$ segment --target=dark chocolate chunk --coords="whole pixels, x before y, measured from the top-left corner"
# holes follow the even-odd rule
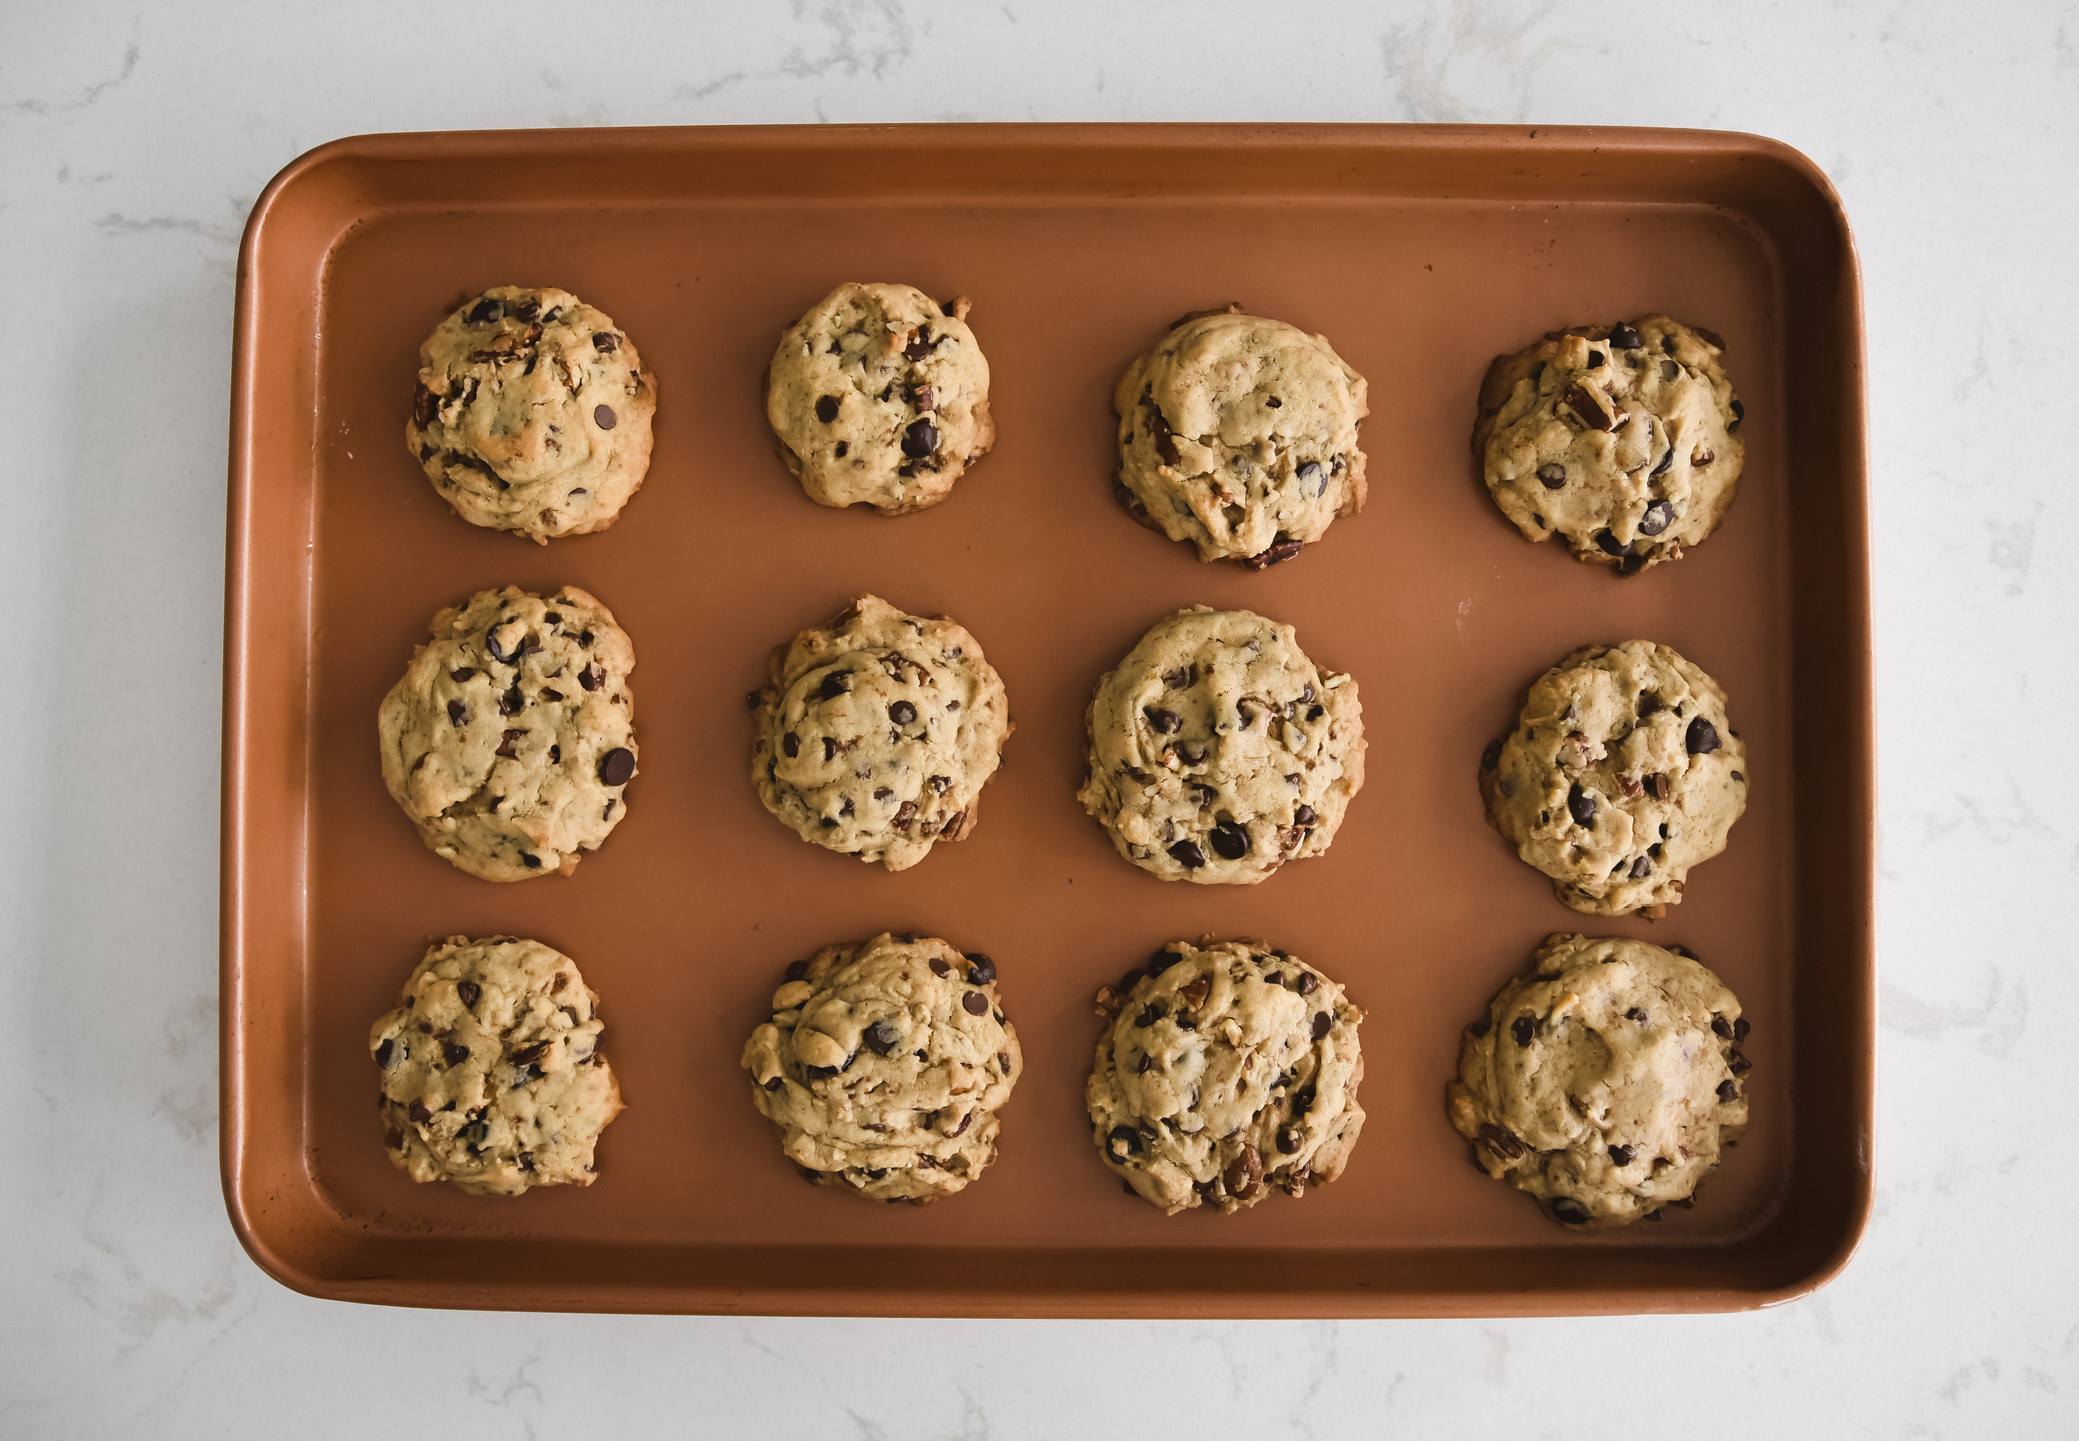
[[[1692,719],[1685,734],[1685,743],[1688,753],[1693,755],[1710,753],[1720,748],[1721,741],[1714,725],[1700,715]]]
[[[1567,801],[1568,811],[1576,823],[1584,827],[1592,827],[1597,811],[1597,804],[1595,796],[1585,791],[1576,783],[1570,786]]]
[[[633,752],[624,747],[615,747],[601,757],[598,764],[598,773],[602,782],[609,786],[622,786],[634,775],[636,762]]]
[[[932,455],[938,448],[940,441],[940,432],[929,418],[921,418],[911,423],[905,430],[901,443],[902,453],[914,460]]]
[[[1255,555],[1243,559],[1243,563],[1248,569],[1259,571],[1288,560],[1296,556],[1302,548],[1302,542],[1281,534],[1271,546]]]

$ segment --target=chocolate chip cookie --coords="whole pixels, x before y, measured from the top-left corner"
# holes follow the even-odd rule
[[[454,310],[421,346],[419,378],[406,431],[407,444],[443,497],[471,524],[522,534],[542,544],[555,537],[596,532],[611,525],[645,477],[651,454],[656,385],[629,338],[604,314],[560,289],[504,286],[490,289]]]
[[[1668,950],[1640,942],[1554,933],[1533,954],[1534,976],[1511,980],[1463,1035],[1458,1078],[1447,1087],[1447,1113],[1482,1171],[1535,1197],[1552,1218],[1579,1230],[1607,1229],[1661,1216],[1663,1206],[1687,1206],[1699,1183],[1744,1131],[1749,1113],[1742,1077],[1750,1066],[1739,1047],[1750,1031],[1738,1001],[1717,976],[1680,947]]]
[[[1742,406],[1719,362],[1725,343],[1713,333],[1653,314],[1613,325],[1573,327],[1493,362],[1482,385],[1472,447],[1487,487],[1504,514],[1534,543],[1558,534],[1579,559],[1631,574],[1680,556],[1711,534],[1734,498],[1743,463]]]
[[[441,610],[378,714],[384,783],[431,849],[462,870],[488,880],[511,881],[574,870],[582,851],[597,850],[625,813],[627,784],[636,773],[637,747],[632,728],[632,644],[605,607],[585,590],[566,586],[542,597],[508,586]]]
[[[1600,916],[1642,912],[1657,919],[1681,899],[1688,869],[1720,853],[1747,800],[1745,745],[1727,721],[1725,692],[1713,679],[1670,647],[1636,639],[1616,646],[1588,646],[1570,653],[1530,687],[1515,730],[1482,753],[1479,780],[1489,819],[1529,864],[1552,878],[1556,897],[1577,911]]]
[[[867,503],[886,516],[921,510],[944,500],[965,470],[990,450],[996,433],[989,406],[989,366],[965,319],[971,307],[966,297],[940,302],[907,285],[846,283],[832,292],[783,333],[766,375],[766,411],[784,463],[813,501],[834,508]]]
[[[943,939],[883,933],[867,941],[823,947],[813,958],[791,964],[772,1002],[772,1018],[756,1027],[743,1050],[741,1065],[752,1075],[754,1103],[779,1133],[783,1152],[815,1184],[843,1188],[875,1200],[922,1204],[965,1188],[995,1159],[1000,1124],[997,1113],[1009,1099],[1023,1066],[1018,1036],[999,1005],[996,964],[980,953],[965,955]]]
[[[1320,669],[1299,648],[1293,628],[1247,611],[1217,611],[1198,605],[1158,622],[1098,685],[1088,710],[1087,776],[1078,797],[1128,860],[1162,879],[1211,884],[1254,884],[1286,862],[1326,852],[1364,776],[1364,741],[1357,683],[1347,675]]]
[[[1341,1175],[1366,1117],[1356,1095],[1364,1071],[1357,1028],[1364,1016],[1334,981],[1288,953],[1252,940],[1172,942],[1116,985],[1099,989],[1096,1008],[1106,1018],[1085,1092],[1099,1155],[1138,1195],[1170,1214],[1208,1204],[1228,1213],[1253,1205],[1275,1188],[1299,1197],[1309,1182],[1326,1184]]]
[[[981,791],[999,764],[1002,747],[1013,728],[1002,681],[971,634],[950,619],[910,616],[877,597],[866,594],[826,626],[809,628],[771,654],[768,683],[748,698],[755,712],[750,774],[767,809],[806,841],[899,871],[918,864],[937,842],[963,840],[975,826]]]
[[[442,1180],[473,1194],[517,1195],[537,1186],[593,1183],[595,1143],[624,1105],[604,1052],[596,1000],[572,960],[538,941],[502,936],[475,941],[456,935],[432,945],[405,985],[400,1006],[375,1022],[368,1045],[381,1074],[380,1104],[391,1162],[417,1182]]]
[[[1364,452],[1358,446],[1358,425],[1368,412],[1366,380],[1338,356],[1325,337],[1230,307],[1183,316],[1153,351],[1132,361],[1115,388],[1119,449],[1115,494],[1134,517],[1175,540],[1194,543],[1202,561],[1234,559],[1256,570],[1293,557],[1304,544],[1320,539],[1337,517],[1360,510],[1366,495]]]

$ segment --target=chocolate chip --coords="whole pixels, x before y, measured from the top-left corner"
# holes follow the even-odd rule
[[[1730,401],[1730,408],[1734,417],[1727,427],[1728,432],[1737,430],[1744,417],[1744,406],[1740,400],[1735,398]]]
[[[769,1092],[776,1092],[783,1088],[784,1078],[780,1076],[775,1076],[764,1082],[764,1089]]]
[[[480,996],[480,988],[477,983],[469,981],[460,981],[457,986],[458,996],[465,1008],[474,1009]]]
[[[1584,385],[1577,383],[1569,389],[1563,401],[1587,427],[1603,431],[1613,431],[1617,428],[1618,418],[1614,407],[1597,392]]]
[[[1470,1025],[1467,1029],[1475,1038],[1483,1038],[1490,1034],[1492,1027],[1492,1021],[1486,1017],[1482,1017]]]
[[[928,384],[916,384],[908,387],[908,393],[911,402],[919,412],[929,412],[935,409],[935,388]]]
[[[1512,1160],[1521,1156],[1526,1149],[1522,1141],[1507,1130],[1490,1123],[1483,1123],[1479,1131],[1480,1137],[1501,1160]]]
[[[1597,532],[1593,538],[1595,544],[1604,552],[1615,557],[1627,557],[1633,554],[1633,544],[1629,542],[1619,542],[1611,531],[1606,528]]]
[[[950,964],[942,958],[933,957],[928,962],[929,969],[936,975],[943,978],[950,974]]]
[[[891,721],[898,725],[907,725],[915,721],[917,713],[914,704],[906,700],[899,700],[889,705],[888,712]]]
[[[793,732],[786,732],[782,738],[782,750],[789,759],[798,756],[800,748],[799,737]]]
[[[1635,880],[1644,878],[1651,872],[1651,863],[1647,856],[1643,855],[1635,859],[1630,869],[1630,877]]]
[[[1138,1154],[1142,1148],[1142,1141],[1136,1129],[1130,1126],[1121,1125],[1113,1128],[1108,1134],[1107,1143],[1116,1152],[1123,1148],[1124,1154]]]
[[[1604,352],[1592,350],[1588,354],[1586,368],[1593,369],[1602,367],[1607,362]]]
[[[989,1007],[988,999],[981,991],[970,991],[963,996],[962,1005],[967,1012],[978,1017],[987,1014]]]
[[[1177,667],[1162,674],[1166,688],[1177,689],[1186,688],[1195,682],[1196,674],[1196,666]]]
[[[619,347],[619,339],[617,335],[609,332],[596,333],[592,338],[592,342],[596,350],[602,353],[614,353]]]
[[[863,1042],[878,1055],[884,1057],[888,1055],[898,1040],[898,1035],[893,1026],[884,1019],[877,1020],[863,1030],[862,1035]]]
[[[968,980],[971,984],[979,986],[994,981],[998,974],[996,965],[989,956],[981,954],[972,954],[968,956],[969,963]]]
[[[1643,347],[1643,340],[1637,329],[1628,323],[1620,322],[1612,327],[1609,333],[1608,342],[1614,349],[1635,349]]]
[[[826,762],[833,760],[838,749],[838,743],[835,738],[826,735],[822,738],[823,758]]]
[[[1638,1007],[1632,1007],[1625,1013],[1627,1018],[1636,1022],[1643,1023],[1649,1019],[1647,1012]]]
[[[1585,790],[1576,782],[1570,788],[1567,800],[1568,811],[1576,823],[1584,827],[1592,827],[1596,815],[1597,805],[1596,798]]]
[[[500,695],[498,702],[499,713],[503,716],[513,716],[525,707],[525,701],[516,681],[509,689]]]
[[[1248,831],[1228,820],[1219,823],[1211,833],[1209,838],[1214,851],[1225,860],[1238,860],[1251,850],[1251,840]]]
[[[1561,1197],[1553,1200],[1551,1204],[1552,1215],[1565,1224],[1578,1225],[1587,1223],[1590,1219],[1589,1213],[1571,1198]]]
[[[1314,1013],[1311,1024],[1311,1035],[1314,1040],[1320,1040],[1326,1037],[1332,1026],[1332,1016],[1326,1011]]]
[[[485,296],[470,309],[465,318],[469,323],[480,325],[494,323],[502,317],[503,309],[501,302],[493,297]]]
[[[1318,495],[1325,489],[1325,479],[1322,468],[1317,462],[1309,461],[1299,466],[1294,474],[1303,487],[1311,489],[1313,494]]]
[[[930,335],[928,330],[920,329],[916,338],[910,341],[904,348],[905,357],[913,361],[920,361],[931,354],[937,343]]]
[[[386,1037],[378,1046],[374,1053],[374,1058],[379,1067],[387,1069],[396,1055],[397,1049],[393,1040]]]
[[[1746,1018],[1742,1017],[1735,1020],[1733,1028],[1733,1039],[1737,1042],[1743,1042],[1750,1032],[1751,1027]]]
[[[837,397],[825,394],[816,401],[815,408],[818,419],[825,423],[833,422],[838,416],[840,403]]]
[[[898,826],[908,825],[914,816],[916,808],[914,802],[904,801],[898,807],[892,822]]]
[[[1166,1007],[1160,1002],[1151,1002],[1135,1019],[1135,1028],[1144,1029],[1152,1025],[1166,1014]]]
[[[1281,1154],[1295,1154],[1299,1149],[1301,1137],[1296,1129],[1284,1126],[1277,1131],[1275,1141],[1277,1149]]]
[[[635,774],[635,755],[628,748],[616,747],[601,757],[598,763],[598,775],[604,784],[617,787],[625,784]]]
[[[414,1101],[408,1111],[409,1118],[415,1123],[423,1125],[431,1121],[432,1115],[431,1111],[420,1101]]]
[[[1714,1033],[1724,1039],[1732,1039],[1733,1032],[1730,1024],[1721,1016],[1713,1016],[1711,1023],[1711,1028]]]
[[[1672,502],[1663,499],[1654,501],[1645,510],[1637,527],[1640,533],[1650,536],[1656,536],[1664,532],[1671,523],[1674,516]]]
[[[1254,1145],[1245,1144],[1234,1160],[1225,1168],[1222,1178],[1228,1193],[1238,1198],[1246,1198],[1254,1193],[1260,1183],[1263,1171],[1260,1155]]]
[[[591,630],[587,629],[580,632],[578,639],[580,646],[588,649],[594,641],[594,634]]]
[[[1259,571],[1288,560],[1300,553],[1302,542],[1288,537],[1280,537],[1269,547],[1255,555],[1244,558],[1243,563],[1251,571]]]
[[[827,674],[820,684],[819,693],[821,700],[829,701],[849,692],[849,673],[840,671]]]
[[[466,723],[468,712],[465,703],[459,700],[449,700],[446,706],[447,713],[453,725],[459,727]]]
[[[501,648],[497,636],[498,627],[495,625],[485,633],[485,648],[491,658],[502,663],[512,664],[512,655]]]
[[[1536,1028],[1535,1019],[1528,1013],[1515,1018],[1511,1025],[1511,1033],[1519,1048],[1529,1048],[1535,1036]]]
[[[1304,996],[1312,994],[1319,986],[1320,982],[1318,977],[1310,971],[1299,970],[1295,978],[1295,989],[1299,995]]]
[[[1728,1060],[1728,1068],[1735,1076],[1742,1075],[1751,1068],[1752,1062],[1742,1054],[1735,1051]]]
[[[421,384],[416,387],[413,403],[413,419],[422,429],[432,424],[438,414],[440,398],[427,387]]]
[[[843,458],[848,454],[849,448],[849,442],[845,441],[840,441],[835,448],[834,454],[836,458]]]
[[[1739,1099],[1738,1083],[1730,1078],[1720,1083],[1717,1089],[1718,1098],[1723,1103],[1730,1103]]]
[[[614,411],[607,405],[602,404],[595,407],[593,415],[596,424],[603,430],[613,430],[618,422]]]
[[[806,959],[792,962],[785,968],[784,977],[790,981],[804,979],[809,965]]]
[[[528,733],[523,729],[508,729],[503,731],[500,744],[495,751],[496,755],[511,758],[516,758],[515,746]]]
[[[1197,844],[1189,840],[1182,840],[1168,847],[1168,854],[1179,864],[1188,869],[1197,869],[1206,865],[1205,856]]]
[[[1699,714],[1690,722],[1685,735],[1686,750],[1692,755],[1709,753],[1720,748],[1721,742],[1715,726]]]
[[[528,869],[540,869],[543,863],[539,856],[529,853],[522,853],[521,860]]]
[[[1273,396],[1268,396],[1265,401],[1266,406],[1270,408],[1282,408],[1282,401],[1279,397]]]
[[[921,418],[911,423],[905,430],[901,444],[902,453],[913,459],[921,459],[932,455],[938,448],[941,434],[929,418]]]
[[[1537,477],[1546,489],[1557,489],[1566,485],[1567,475],[1565,466],[1557,462],[1550,462],[1539,467]]]
[[[469,1057],[469,1050],[467,1046],[457,1042],[449,1041],[442,1044],[442,1052],[445,1059],[450,1066],[458,1065]]]

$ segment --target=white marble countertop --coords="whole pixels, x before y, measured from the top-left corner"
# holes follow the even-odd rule
[[[0,53],[0,235],[13,370],[0,396],[7,772],[0,957],[9,1014],[0,1192],[0,1437],[365,1437],[376,1433],[1033,1437],[1102,1433],[1554,1435],[1639,1425],[1694,1435],[2045,1435],[2079,1428],[2079,1258],[2068,1213],[2079,1184],[2071,1102],[2055,1079],[2079,1016],[2079,948],[2060,901],[2079,895],[2079,768],[2058,759],[2078,707],[2079,512],[2072,457],[2079,350],[2079,15],[2069,5],[1548,3],[960,4],[910,0],[655,5],[222,3],[139,5],[10,6]],[[1762,132],[1802,148],[1833,176],[1856,228],[1867,282],[1881,748],[1882,1079],[1876,1217],[1846,1275],[1812,1298],[1752,1316],[1541,1321],[1163,1324],[818,1321],[450,1314],[323,1304],[283,1290],[245,1259],[224,1217],[216,1164],[217,765],[227,402],[234,253],[245,214],[268,177],[303,149],[352,132],[470,127],[948,119],[1444,121],[1683,125]]]

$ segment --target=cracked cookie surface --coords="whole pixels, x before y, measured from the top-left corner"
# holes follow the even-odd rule
[[[1734,498],[1745,455],[1739,429],[1745,412],[1719,362],[1724,342],[1708,331],[1652,314],[1612,326],[1572,327],[1494,361],[1483,382],[1473,443],[1476,462],[1497,505],[1527,539],[1539,543],[1557,533],[1578,559],[1630,574],[1679,557],[1712,533]]]
[[[979,1177],[996,1156],[1000,1109],[1009,1099],[1023,1066],[1017,1032],[1000,1009],[994,962],[982,954],[964,955],[944,939],[882,934],[865,941],[824,947],[810,960],[793,963],[773,997],[771,1019],[755,1027],[740,1060],[751,1076],[753,1102],[780,1135],[783,1153],[813,1181],[877,1200],[922,1203],[957,1192]]]
[[[1489,818],[1527,863],[1551,878],[1559,901],[1584,914],[1619,915],[1642,910],[1655,918],[1681,899],[1689,869],[1723,851],[1730,828],[1744,810],[1748,791],[1744,743],[1727,722],[1725,693],[1713,679],[1670,647],[1636,639],[1616,646],[1588,646],[1570,653],[1529,688],[1516,728],[1482,754],[1479,781]]]
[[[636,772],[637,748],[632,725],[632,644],[605,606],[579,587],[562,587],[543,598],[511,586],[478,594],[435,615],[426,640],[379,708],[378,729],[384,783],[431,850],[472,875],[503,882],[574,870],[583,851],[597,849],[626,812],[626,785]]]
[[[1100,989],[1096,1007],[1107,1019],[1086,1086],[1086,1101],[1099,1154],[1140,1197],[1172,1214],[1206,1204],[1228,1213],[1254,1205],[1276,1187],[1298,1197],[1310,1182],[1326,1184],[1342,1174],[1366,1117],[1356,1098],[1364,1070],[1357,1029],[1364,1016],[1334,981],[1288,953],[1248,939],[1218,941],[1173,942],[1117,984]]]
[[[1158,622],[1097,686],[1087,713],[1087,773],[1078,799],[1111,836],[1119,854],[1156,876],[1208,884],[1251,884],[1264,880],[1286,862],[1325,853],[1364,777],[1364,740],[1357,683],[1350,676],[1318,668],[1298,646],[1294,629],[1247,611],[1216,611],[1200,605]]]
[[[1132,361],[1115,388],[1119,451],[1115,490],[1134,517],[1174,540],[1194,543],[1202,560],[1235,559],[1257,569],[1293,557],[1303,545],[1320,539],[1338,516],[1359,511],[1366,496],[1365,457],[1358,444],[1358,425],[1368,412],[1366,381],[1320,336],[1231,307],[1181,318],[1153,351]]]
[[[406,431],[407,444],[439,492],[464,519],[483,527],[515,532],[545,544],[550,538],[598,531],[610,526],[647,475],[657,386],[631,342],[606,315],[559,288],[506,287],[491,288],[453,311],[421,346],[419,378]]]
[[[597,1001],[570,958],[537,941],[504,937],[476,940],[455,936],[432,945],[405,985],[399,1006],[374,1023],[369,1050],[381,1073],[380,1105],[391,1162],[417,1182],[442,1180],[473,1194],[517,1195],[536,1186],[593,1183],[598,1136],[623,1108],[617,1082],[604,1054]]]
[[[972,635],[951,619],[911,616],[873,595],[864,595],[827,626],[809,628],[771,654],[768,683],[751,697],[755,712],[750,775],[767,810],[808,842],[898,871],[917,865],[937,842],[963,840],[976,825],[981,790],[998,767],[1002,746],[1013,729],[1003,683]]]
[[[867,503],[886,516],[928,508],[945,499],[966,469],[990,450],[996,433],[989,409],[989,365],[965,319],[971,307],[965,296],[942,303],[907,285],[846,283],[833,291],[782,334],[766,376],[766,412],[784,462],[812,500],[831,508]]]
[[[1534,953],[1532,977],[1511,979],[1462,1038],[1458,1079],[1447,1086],[1447,1112],[1483,1172],[1537,1198],[1548,1215],[1578,1230],[1606,1229],[1657,1217],[1666,1205],[1684,1205],[1747,1125],[1746,1059],[1739,1049],[1750,1031],[1737,999],[1716,975],[1679,947],[1669,950],[1640,942],[1555,932]]]

